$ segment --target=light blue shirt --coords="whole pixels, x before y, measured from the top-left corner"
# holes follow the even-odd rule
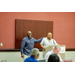
[[[23,38],[21,44],[21,55],[24,54],[30,56],[31,52],[34,47],[34,43],[39,43],[43,38],[37,40],[32,37],[29,39],[29,37],[27,36]]]

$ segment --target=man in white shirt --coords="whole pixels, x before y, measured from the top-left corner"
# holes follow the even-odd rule
[[[61,63],[63,61],[60,55],[59,56],[60,48],[59,46],[55,46],[55,48],[54,49],[50,51],[45,54],[45,61],[47,62],[50,55],[53,54],[57,54],[60,60]]]
[[[44,50],[45,52],[46,47],[54,45],[56,45],[54,46],[58,45],[54,39],[52,39],[52,33],[50,32],[48,33],[46,38],[43,38],[43,39],[40,44],[41,46]]]

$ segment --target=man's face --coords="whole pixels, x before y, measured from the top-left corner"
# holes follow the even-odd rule
[[[47,38],[50,39],[52,38],[52,33],[48,33]]]
[[[30,32],[28,32],[27,35],[29,38],[31,37],[32,33]]]
[[[54,49],[53,51],[55,54],[59,54],[60,50],[60,48],[56,48],[58,49]]]

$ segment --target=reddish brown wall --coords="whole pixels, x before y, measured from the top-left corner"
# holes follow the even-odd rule
[[[67,48],[75,48],[75,30],[74,32],[75,26],[75,13],[73,12],[61,12],[63,13],[59,12],[0,12],[0,43],[3,43],[3,47],[0,47],[1,48],[15,48],[15,19],[21,19],[36,20],[51,21],[53,21],[53,37],[57,42],[57,43],[61,44],[65,44]]]

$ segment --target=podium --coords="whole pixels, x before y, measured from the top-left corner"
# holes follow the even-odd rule
[[[66,46],[64,45],[59,45],[61,49],[60,53],[59,51],[59,54],[63,60],[65,57]],[[56,46],[53,45],[52,46],[48,46],[44,52],[44,56],[45,58],[45,54],[49,51],[54,50],[52,49]]]

